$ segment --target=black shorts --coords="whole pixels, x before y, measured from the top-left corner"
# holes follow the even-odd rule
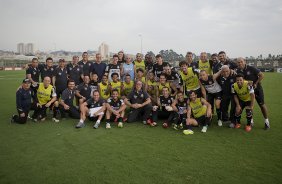
[[[218,93],[207,93],[209,99],[209,97],[212,97],[213,99],[220,100],[222,99],[222,93],[220,92],[216,92]]]
[[[260,106],[263,105],[264,105],[264,94],[263,89],[261,85],[258,85],[257,88],[254,89],[255,98],[257,102]]]
[[[245,101],[239,100],[239,104],[240,104],[242,110],[246,107],[251,105],[251,101]]]

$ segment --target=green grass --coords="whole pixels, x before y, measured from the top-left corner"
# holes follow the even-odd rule
[[[41,123],[28,122],[26,125],[9,124],[10,115],[16,112],[15,105],[15,91],[20,84],[24,74],[23,72],[8,72],[0,71],[0,85],[2,89],[0,93],[0,115],[1,119],[0,128],[0,183],[48,183],[52,184],[57,183],[145,183],[259,183],[282,183],[282,141],[281,124],[282,116],[281,111],[282,101],[279,97],[282,90],[282,74],[266,73],[264,82],[265,98],[269,109],[271,128],[268,132],[263,130],[263,118],[257,105],[254,114],[255,126],[251,132],[247,133],[242,129],[236,130],[214,125],[208,129],[207,134],[202,134],[199,129],[195,128],[195,135],[184,136],[181,131],[177,131],[160,127],[152,128],[139,123],[125,124],[125,128],[119,129],[115,126],[111,130],[106,130],[103,123],[101,128],[94,130],[91,123],[87,121],[87,126],[82,129],[75,129],[76,120],[66,120],[59,123],[48,121]]]

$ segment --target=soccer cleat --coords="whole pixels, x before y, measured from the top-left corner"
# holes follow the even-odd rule
[[[53,121],[57,123],[61,121],[60,120],[55,118],[52,118]],[[41,121],[43,121],[45,120],[45,118],[42,118]],[[43,120],[43,119],[44,119],[44,120]]]
[[[252,128],[250,125],[246,125],[245,128],[246,133],[247,132],[250,132]]]
[[[93,127],[95,129],[97,129],[99,127],[100,123],[101,122],[96,122]]]
[[[74,127],[77,128],[81,128],[85,127],[85,124],[82,122],[78,122],[78,124]]]
[[[194,134],[193,130],[187,129],[188,130],[183,130],[183,134],[188,135]]]
[[[111,127],[110,123],[106,123],[106,129],[110,129]]]
[[[123,123],[121,122],[119,122],[118,125],[119,128],[122,128],[123,127]]]
[[[202,133],[206,133],[207,131],[207,126],[203,126],[203,127],[201,131]]]
[[[265,120],[265,124],[264,129],[267,130],[271,127],[270,126],[269,120]]]
[[[15,114],[13,115],[12,116],[10,120],[10,123],[15,123],[15,119],[16,115]]]
[[[223,124],[221,120],[218,120],[218,126],[220,126],[220,128]]]
[[[173,129],[178,130],[178,125],[176,124],[174,124],[172,125]]]
[[[238,129],[242,126],[241,125],[240,123],[236,123],[235,128]]]
[[[255,126],[254,125],[254,121],[255,120],[251,119],[251,127]]]
[[[168,128],[168,123],[165,122],[162,124],[163,128]]]
[[[183,124],[181,122],[179,125],[179,129],[183,129]]]

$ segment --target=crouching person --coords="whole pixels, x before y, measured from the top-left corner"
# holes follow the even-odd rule
[[[96,90],[94,91],[93,92],[92,97],[85,102],[80,106],[80,120],[76,126],[76,128],[83,128],[85,125],[84,121],[85,122],[87,116],[92,121],[96,121],[96,122],[93,127],[93,128],[97,129],[99,126],[104,115],[104,111],[106,110],[106,106],[104,100],[100,98],[100,95],[98,91]]]
[[[206,133],[207,129],[207,125],[210,123],[212,116],[211,105],[203,98],[197,98],[197,95],[195,91],[190,91],[189,96],[188,109],[187,113],[186,126],[186,130],[182,131],[185,135],[192,134],[194,133],[192,129],[192,126],[197,126],[201,124],[202,125],[202,129],[201,132]],[[193,116],[195,118],[192,118],[192,114]]]
[[[18,114],[19,115],[13,115],[11,119],[11,123],[16,123],[23,124],[27,122],[27,119],[29,111],[31,107],[31,103],[32,95],[30,87],[31,83],[32,82],[28,79],[24,79],[22,83],[22,86],[17,90],[16,95],[16,103]]]
[[[39,85],[37,91],[36,98],[34,104],[35,108],[34,113],[31,118],[35,121],[39,121],[37,120],[43,121],[45,120],[47,116],[46,113],[47,109],[49,108],[53,109],[53,116],[52,120],[55,122],[59,122],[59,120],[57,118],[58,108],[59,104],[57,100],[57,96],[56,92],[54,88],[50,83],[51,83],[51,78],[47,76],[43,78],[43,83],[39,83]]]
[[[107,109],[106,114],[106,127],[107,129],[111,128],[110,121],[117,121],[118,123],[118,127],[121,128],[123,127],[123,119],[125,112],[126,106],[123,101],[123,100],[118,97],[119,95],[118,89],[113,89],[112,92],[112,97],[108,99],[106,105]]]
[[[75,93],[75,81],[71,79],[68,82],[68,88],[63,91],[62,94],[61,98],[59,102],[59,108],[61,113],[61,117],[64,118],[65,118],[65,113],[68,113],[70,118],[78,119],[80,118],[80,114],[79,111],[73,104]]]

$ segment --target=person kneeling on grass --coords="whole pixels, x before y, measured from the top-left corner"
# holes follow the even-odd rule
[[[203,126],[201,132],[206,133],[207,129],[207,125],[210,123],[212,116],[211,105],[203,98],[197,98],[197,95],[195,91],[190,91],[189,96],[188,109],[187,113],[186,126],[187,129],[182,132],[186,135],[194,133],[192,129],[192,126],[197,126],[200,124]],[[194,118],[190,118],[192,114]]]
[[[96,90],[97,91],[93,91],[93,96],[81,105],[80,108],[81,113],[80,114],[80,120],[76,126],[74,127],[79,128],[83,128],[85,125],[84,121],[88,115],[91,121],[96,121],[96,122],[93,127],[93,128],[97,129],[99,126],[102,119],[104,115],[104,111],[106,110],[106,106],[104,100],[102,99],[100,99],[100,95],[98,91]]]
[[[241,127],[241,125],[240,121],[242,112],[244,108],[246,108],[247,124],[245,128],[245,129],[247,132],[251,131],[251,124],[253,116],[251,115],[253,114],[252,112],[253,110],[255,97],[253,88],[248,81],[245,81],[242,74],[237,74],[236,79],[236,83],[233,84],[232,88],[232,92],[234,95],[234,100],[236,105],[235,120],[235,128],[237,128],[237,129]]]
[[[37,91],[35,102],[34,101],[35,106],[34,115],[33,113],[32,118],[35,122],[39,120],[43,122],[46,118],[46,112],[47,108],[52,108],[53,110],[53,116],[52,120],[55,122],[59,122],[58,118],[57,120],[57,115],[59,110],[58,108],[59,104],[57,100],[57,95],[55,91],[55,88],[50,84],[51,82],[51,78],[47,76],[45,77],[44,78],[43,83],[39,83],[39,85]]]
[[[27,122],[28,114],[29,111],[31,107],[31,103],[32,95],[30,87],[31,83],[32,82],[28,79],[24,79],[22,83],[22,86],[17,90],[16,95],[16,105],[17,107],[18,115],[13,115],[11,119],[11,123],[16,123],[23,124]]]
[[[110,121],[114,121],[117,120],[118,122],[118,127],[121,128],[123,127],[123,122],[122,122],[125,112],[126,106],[123,101],[123,100],[118,97],[119,95],[119,94],[117,89],[113,89],[112,92],[112,97],[108,99],[106,105],[107,109],[106,114],[106,128],[111,128]]]
[[[78,119],[80,118],[80,114],[79,111],[73,104],[75,93],[75,81],[71,79],[68,82],[68,88],[63,91],[62,94],[61,98],[59,101],[59,108],[61,113],[61,117],[64,118],[65,118],[65,113],[68,113],[71,118]]]

